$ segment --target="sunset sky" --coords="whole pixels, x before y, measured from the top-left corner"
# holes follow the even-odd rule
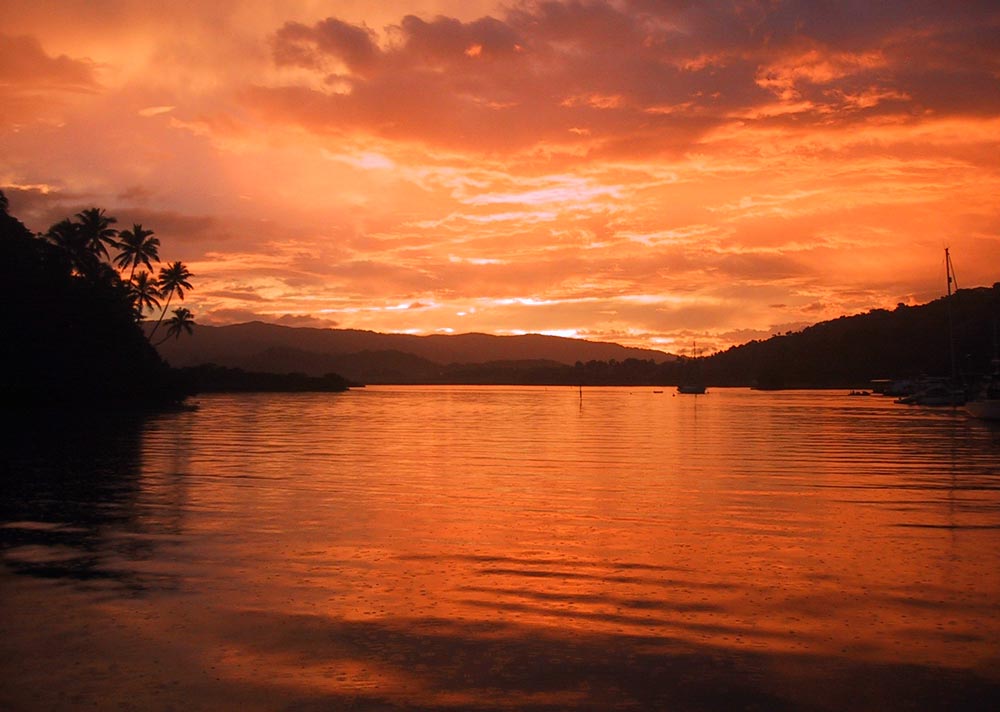
[[[718,348],[867,309],[930,301],[945,290],[943,249],[950,245],[960,287],[988,285],[1000,279],[1000,8],[996,2],[582,0],[562,2],[496,2],[481,0],[288,1],[4,0],[0,29],[0,184],[14,214],[36,232],[89,206],[105,208],[125,228],[136,222],[156,231],[164,260],[183,260],[195,275],[186,303],[201,324],[228,324],[258,319],[275,323],[417,333],[551,333],[680,352]]]

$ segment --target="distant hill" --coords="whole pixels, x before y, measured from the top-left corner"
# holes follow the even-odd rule
[[[298,372],[318,376],[333,372],[361,383],[412,383],[441,381],[446,367],[455,364],[484,364],[492,362],[516,362],[522,370],[533,362],[554,366],[574,364],[579,361],[641,359],[659,363],[673,360],[673,356],[661,351],[625,347],[618,344],[542,335],[499,336],[475,333],[456,335],[426,335],[386,334],[369,331],[288,327],[258,321],[222,327],[198,326],[190,336],[166,342],[159,347],[161,355],[174,367],[186,367],[210,363],[257,372],[286,373]]]
[[[866,386],[872,379],[951,375],[953,351],[957,376],[974,377],[988,372],[1000,323],[1000,282],[992,286],[962,290],[924,305],[909,307],[902,304],[892,311],[880,309],[819,323],[801,331],[741,345],[700,360],[699,366],[705,380],[714,385],[760,386],[765,388]]]
[[[312,375],[335,373],[356,383],[369,384],[431,383],[440,381],[444,367],[421,357],[398,351],[364,351],[347,354],[323,354],[282,347],[272,347],[235,361],[243,368],[253,371],[279,373],[300,373]]]

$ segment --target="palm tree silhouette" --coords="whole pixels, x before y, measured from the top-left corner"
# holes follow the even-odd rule
[[[160,293],[167,296],[167,301],[159,318],[150,335],[150,340],[154,336],[161,323],[175,293],[180,299],[184,299],[184,289],[193,289],[188,279],[193,276],[182,262],[176,261],[161,269],[158,281]]]
[[[90,208],[79,212],[74,216],[77,222],[78,229],[85,245],[97,256],[109,257],[107,246],[117,247],[118,243],[115,238],[118,233],[111,225],[117,222],[116,218],[106,215],[104,209]]]
[[[128,286],[136,316],[136,321],[141,321],[143,312],[147,310],[152,311],[160,307],[159,298],[161,294],[156,280],[152,278],[149,272],[139,271],[131,280]]]
[[[141,224],[133,224],[132,230],[123,230],[118,233],[119,240],[117,246],[120,251],[114,261],[120,270],[130,266],[129,279],[131,282],[139,265],[145,265],[148,270],[152,270],[151,261],[159,262],[158,249],[160,245],[159,239],[153,236],[153,231],[144,229]]]
[[[161,344],[171,337],[178,338],[184,333],[191,334],[195,325],[192,312],[185,307],[179,307],[173,310],[174,316],[167,320],[168,327],[166,336],[156,345]]]
[[[82,232],[79,224],[68,219],[64,219],[50,227],[44,236],[48,241],[58,247],[69,260],[70,268],[78,275],[89,277],[96,273],[99,259],[90,249]]]

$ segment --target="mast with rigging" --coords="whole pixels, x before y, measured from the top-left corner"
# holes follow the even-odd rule
[[[957,379],[956,355],[955,349],[953,307],[951,298],[953,293],[952,289],[953,283],[956,291],[958,290],[957,280],[954,273],[954,267],[950,255],[950,250],[947,246],[945,249],[945,260],[947,287],[947,307],[949,330],[949,349],[951,372],[951,379],[953,386]]]

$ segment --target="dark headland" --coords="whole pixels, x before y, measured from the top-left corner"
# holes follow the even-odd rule
[[[6,197],[0,191],[0,295],[8,313],[0,353],[0,398],[11,407],[107,407],[144,410],[177,407],[192,393],[216,391],[344,391],[352,384],[335,374],[322,375],[257,373],[222,367],[171,368],[155,348],[167,341],[180,341],[196,332],[192,313],[184,307],[173,308],[171,319],[164,319],[174,295],[181,301],[192,276],[179,261],[160,268],[160,278],[152,277],[153,263],[159,263],[159,240],[139,225],[120,231],[114,227],[115,219],[94,207],[54,225],[44,234],[34,234],[9,212]],[[143,318],[158,311],[160,318]]]

